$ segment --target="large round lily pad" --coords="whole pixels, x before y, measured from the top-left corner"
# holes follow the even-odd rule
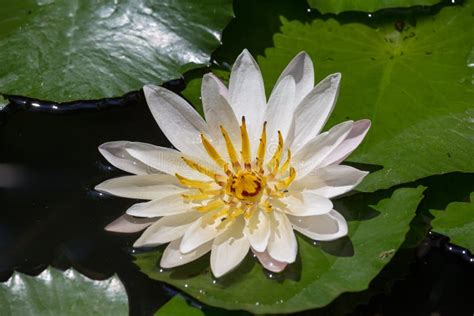
[[[211,54],[220,44],[221,32],[232,17],[232,0],[127,0],[123,1],[67,0],[0,0],[0,93],[16,94],[57,101],[109,97],[123,94],[149,83],[159,84],[165,80],[178,78],[184,70],[207,64]]]
[[[299,256],[297,262],[292,265],[281,275],[267,273],[250,255],[239,268],[223,278],[215,280],[209,270],[209,258],[205,257],[182,267],[166,271],[158,266],[161,250],[137,255],[136,264],[150,277],[173,285],[207,304],[228,309],[243,309],[255,313],[288,313],[325,306],[342,293],[365,290],[371,281],[389,261],[404,240],[418,204],[422,197],[423,187],[416,188],[404,188],[396,190],[391,197],[378,200],[366,194],[360,194],[344,200],[336,206],[349,221],[349,237],[335,241],[315,244],[311,241],[299,236]],[[367,205],[375,203],[372,208]]]

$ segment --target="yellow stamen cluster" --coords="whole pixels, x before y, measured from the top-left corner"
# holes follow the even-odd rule
[[[278,145],[271,159],[265,165],[265,156],[267,148],[266,122],[263,126],[256,157],[252,160],[250,141],[244,116],[240,127],[241,137],[241,149],[239,155],[225,128],[221,126],[221,131],[230,161],[225,161],[205,135],[201,134],[201,140],[204,148],[209,156],[223,172],[216,172],[210,168],[184,157],[182,159],[189,167],[211,179],[207,181],[197,180],[186,178],[178,174],[176,176],[180,183],[191,190],[182,196],[187,201],[199,204],[194,208],[200,212],[214,212],[213,218],[232,219],[242,215],[248,218],[259,208],[267,212],[271,212],[273,208],[272,203],[275,199],[285,196],[288,187],[296,177],[295,169],[291,165],[291,153],[288,149],[285,161],[281,164],[284,148],[283,136],[278,131]]]

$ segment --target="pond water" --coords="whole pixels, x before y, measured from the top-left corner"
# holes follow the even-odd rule
[[[94,191],[93,187],[103,180],[123,174],[103,160],[96,147],[104,142],[114,140],[136,140],[164,146],[170,145],[156,126],[140,92],[132,92],[124,97],[93,102],[79,102],[68,104],[54,104],[20,98],[3,113],[0,130],[0,173],[5,176],[0,179],[1,210],[0,215],[0,280],[5,281],[15,269],[30,274],[39,274],[48,264],[64,269],[72,266],[84,274],[95,279],[105,279],[116,272],[125,285],[129,296],[131,315],[149,315],[168,300],[175,292],[171,287],[149,279],[138,271],[132,260],[132,245],[138,234],[122,235],[103,231],[103,227],[124,212],[135,201],[105,196]],[[415,251],[409,252],[412,263],[403,264],[405,280],[396,282],[391,293],[375,296],[368,305],[357,308],[353,315],[397,315],[401,314],[436,315],[471,314],[474,309],[472,297],[472,285],[474,281],[474,265],[461,255],[449,251],[443,238],[433,235]],[[182,88],[182,82],[176,81],[167,86],[178,90]]]

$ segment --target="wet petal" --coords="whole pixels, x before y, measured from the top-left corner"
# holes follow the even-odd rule
[[[214,219],[214,213],[207,213],[200,218],[191,225],[186,231],[183,237],[180,247],[180,251],[183,253],[187,253],[194,250],[201,245],[213,239],[225,231],[225,227],[223,228],[217,226],[221,225],[221,218]]]

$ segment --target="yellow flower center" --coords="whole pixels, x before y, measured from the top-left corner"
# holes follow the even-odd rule
[[[265,156],[267,148],[266,131],[266,123],[263,124],[261,136],[255,159],[252,159],[250,142],[244,116],[240,127],[241,135],[241,149],[239,154],[224,127],[220,127],[230,161],[224,160],[205,135],[201,134],[202,145],[210,157],[223,172],[215,172],[212,167],[207,167],[192,160],[183,157],[184,162],[193,169],[209,177],[208,181],[190,179],[177,174],[176,175],[181,184],[191,189],[182,197],[187,201],[197,204],[194,208],[200,212],[214,212],[213,218],[220,218],[224,221],[242,215],[248,218],[259,208],[267,212],[271,212],[275,202],[287,193],[287,189],[294,179],[296,175],[295,169],[290,165],[291,157],[291,151],[287,151],[285,161],[282,163],[284,145],[282,135],[278,131],[278,145],[270,160],[265,164]]]

